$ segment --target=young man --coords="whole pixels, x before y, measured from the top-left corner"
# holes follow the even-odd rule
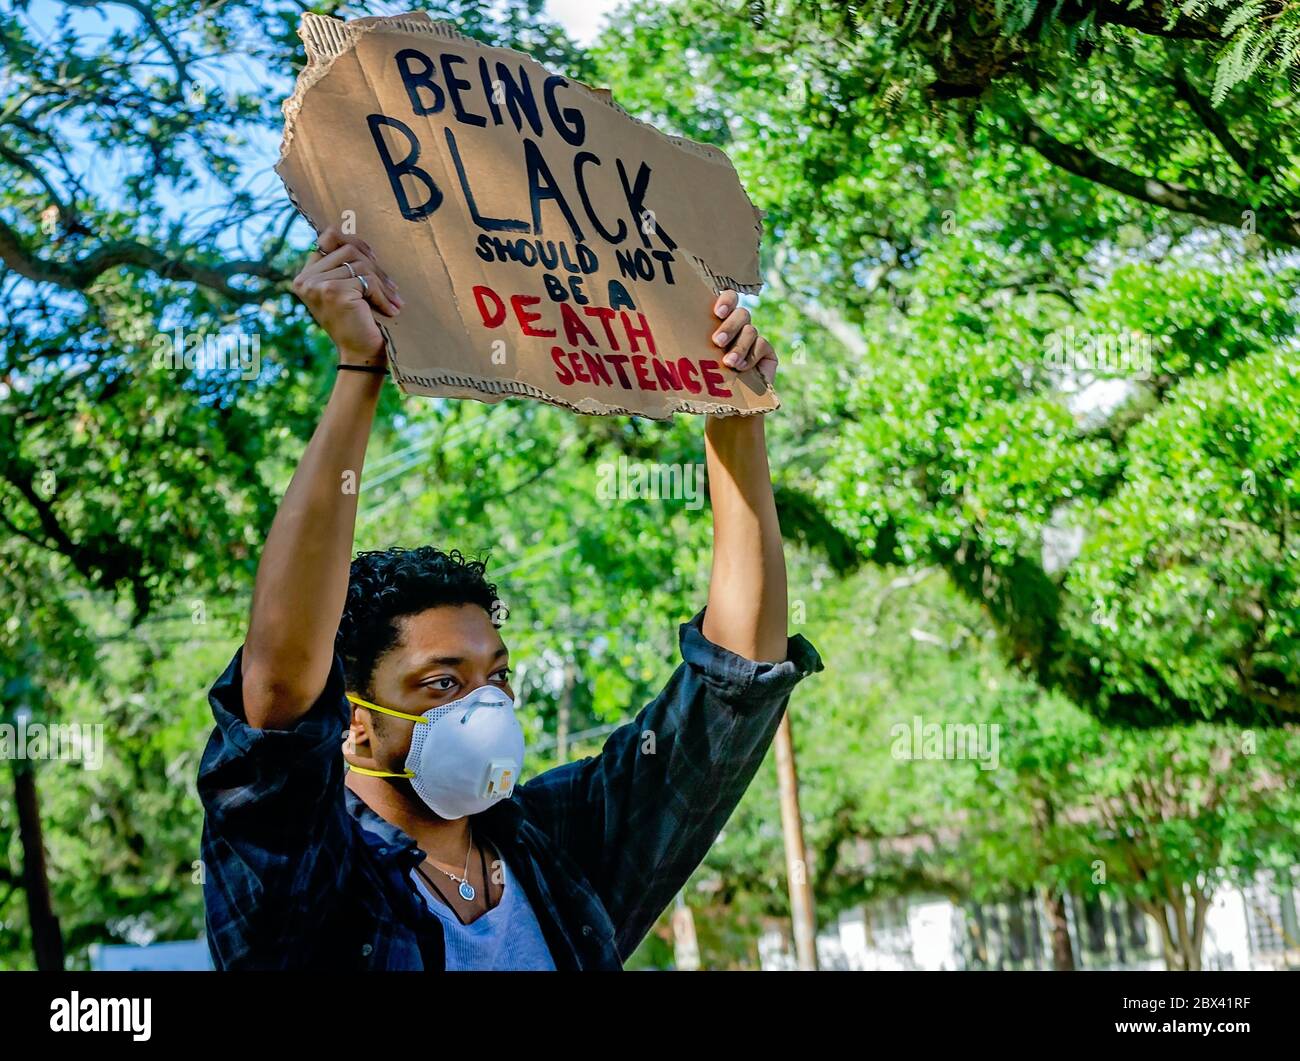
[[[259,567],[246,642],[209,694],[216,725],[200,765],[199,790],[206,812],[202,846],[209,941],[217,968],[494,969],[618,969],[706,855],[757,770],[797,681],[822,665],[806,640],[785,636],[786,575],[760,417],[708,418],[705,435],[714,524],[714,559],[706,609],[679,630],[683,661],[656,700],[608,738],[600,755],[560,766],[514,788],[524,743],[514,714],[507,651],[493,621],[496,593],[480,565],[431,548],[360,554],[349,568],[358,496],[339,487],[346,472],[360,473],[386,361],[375,313],[395,318],[402,300],[366,243],[330,228],[293,286],[338,348],[337,384],[272,524]],[[724,363],[737,370],[757,366],[770,380],[777,359],[728,291],[714,306]]]

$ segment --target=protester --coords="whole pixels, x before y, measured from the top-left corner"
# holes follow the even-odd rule
[[[200,766],[208,937],[218,969],[619,969],[697,867],[743,795],[772,740],[794,686],[822,662],[803,637],[786,638],[786,571],[760,416],[709,417],[704,432],[714,525],[714,557],[706,608],[680,628],[681,662],[658,697],[608,738],[601,753],[517,784],[524,749],[499,622],[500,605],[483,563],[428,546],[351,555],[358,491],[367,440],[387,370],[384,340],[376,319],[397,317],[403,300],[367,242],[327,229],[293,287],[338,348],[338,374],[331,396],[273,522],[259,566],[247,639],[209,694],[216,725]],[[756,367],[770,383],[777,359],[732,291],[716,300],[714,343],[734,372]]]

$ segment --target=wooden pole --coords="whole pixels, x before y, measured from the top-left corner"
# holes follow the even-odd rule
[[[567,661],[564,667],[563,687],[557,706],[557,763],[562,764],[567,763],[569,758],[569,737],[572,696],[576,679],[576,669],[572,661]]]
[[[685,900],[685,896],[679,891],[671,918],[674,937],[674,963],[677,971],[697,971],[700,967],[700,956],[692,910]]]
[[[788,709],[777,731],[775,743],[780,802],[797,967],[802,970],[817,970],[815,910],[800,815],[797,772]]]

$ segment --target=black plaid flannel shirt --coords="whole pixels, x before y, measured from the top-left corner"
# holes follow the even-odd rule
[[[659,695],[632,721],[610,734],[600,754],[554,768],[517,787],[512,797],[473,817],[473,828],[499,851],[526,892],[558,969],[619,969],[698,866],[742,797],[767,751],[795,683],[823,666],[815,650],[801,635],[790,638],[785,662],[755,663],[710,643],[701,632],[703,612],[679,628],[683,661]],[[208,940],[217,969],[323,969],[444,970],[442,925],[418,895],[408,874],[424,857],[410,837],[377,815],[345,786],[341,739],[351,714],[338,657],[318,702],[289,730],[256,729],[246,724],[241,697],[241,648],[208,695],[216,724],[202,758],[197,786],[205,809],[202,850]]]

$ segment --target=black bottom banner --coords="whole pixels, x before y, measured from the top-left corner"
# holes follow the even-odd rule
[[[798,1034],[847,1034],[862,1048],[903,1040],[921,1046],[1003,1041],[1076,1047],[1127,1042],[1142,1050],[1204,1042],[1220,1052],[1295,1041],[1296,981],[1284,973],[799,973],[464,974],[424,975],[143,973],[6,974],[0,977],[0,1013],[5,1017],[6,1039],[24,1044],[75,1037],[84,1046],[112,1040],[129,1048],[160,1044],[167,1048],[333,1047],[447,1051],[509,1030],[511,1050],[574,1041],[604,1050],[667,1034],[679,1048],[688,1039],[736,1050],[738,1038],[768,1036],[775,1028]],[[631,1038],[590,1040],[590,1033],[607,1029]]]

